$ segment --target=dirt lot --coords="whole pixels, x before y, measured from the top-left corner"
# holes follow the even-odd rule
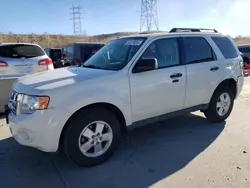
[[[61,154],[46,154],[31,148],[24,147],[17,144],[11,137],[3,119],[0,120],[0,188],[66,188],[64,187],[74,188],[84,187],[89,188],[95,187],[102,188],[138,188],[142,187],[197,188],[246,188],[250,187],[250,115],[249,111],[250,101],[250,77],[245,80],[244,90],[236,102],[234,109],[230,117],[226,122],[218,124],[211,124],[199,112],[181,117],[154,124],[141,128],[130,133],[130,138],[123,141],[120,148],[111,160],[101,165],[90,168],[80,168],[71,163]]]

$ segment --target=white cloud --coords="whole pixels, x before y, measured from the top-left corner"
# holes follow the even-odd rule
[[[211,13],[215,13],[211,15],[212,19],[212,20],[219,30],[228,34],[230,34],[234,36],[237,35],[250,35],[250,26],[249,22],[250,18],[250,11],[247,10],[250,8],[250,1],[246,0],[238,0],[234,2],[233,2],[229,8],[224,10],[223,6],[226,2],[227,1],[223,1],[223,3],[219,3],[218,6],[211,10]]]

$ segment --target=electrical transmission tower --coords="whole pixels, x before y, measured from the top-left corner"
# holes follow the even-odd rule
[[[140,28],[140,32],[142,32],[144,28],[148,31],[152,31],[154,29],[159,30],[158,25],[158,17],[157,4],[157,0],[141,0],[141,11]]]
[[[70,8],[72,16],[72,18],[71,18],[73,21],[73,29],[74,35],[80,35],[82,34],[82,30],[81,19],[82,9],[80,5],[78,6],[76,6],[72,5],[72,8]]]

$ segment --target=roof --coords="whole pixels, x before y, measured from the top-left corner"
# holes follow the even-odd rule
[[[250,44],[239,44],[241,45],[237,45],[237,47],[250,47]]]
[[[140,34],[127,36],[121,37],[118,38],[126,38],[141,37],[154,38],[164,36],[178,36],[193,35],[198,36],[196,35],[203,36],[224,36],[220,33],[204,32],[178,32],[172,33],[164,32],[166,33],[160,32],[162,33],[156,33]]]
[[[0,42],[0,46],[7,45],[15,45],[19,44],[24,45],[29,45],[40,46],[38,44],[34,43],[25,43],[11,42]]]

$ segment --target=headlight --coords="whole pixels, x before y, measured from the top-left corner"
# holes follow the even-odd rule
[[[45,96],[38,96],[20,95],[20,93],[18,99],[19,97],[18,103],[19,101],[19,107],[20,113],[27,114],[31,114],[35,112],[36,110],[40,110],[45,109],[48,107],[49,101],[49,97]]]

